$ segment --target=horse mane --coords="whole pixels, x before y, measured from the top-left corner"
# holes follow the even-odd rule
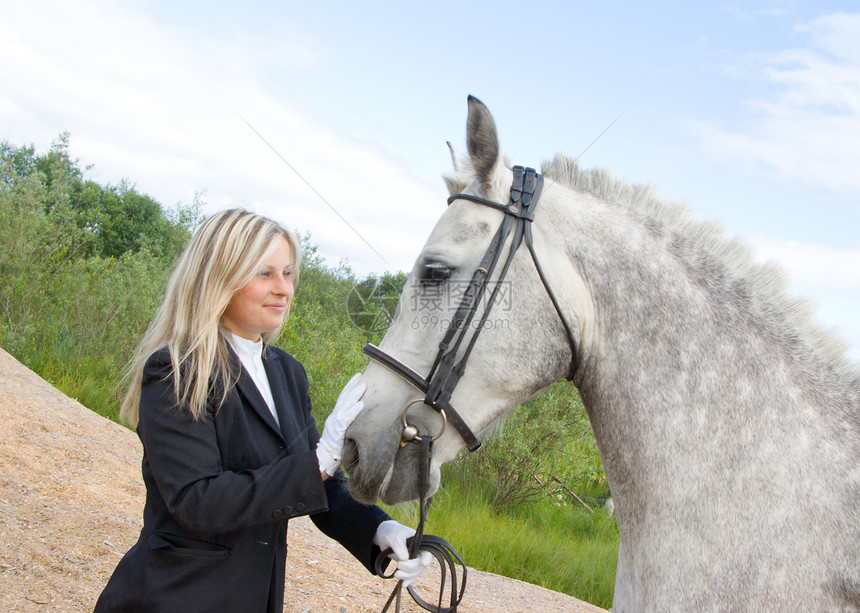
[[[723,288],[725,296],[743,296],[744,308],[749,309],[787,345],[810,347],[820,365],[834,369],[860,386],[860,369],[845,356],[847,342],[832,331],[824,328],[813,317],[814,303],[808,298],[797,298],[789,294],[786,273],[773,261],[760,266],[755,260],[750,246],[740,238],[726,239],[721,224],[715,221],[701,222],[692,219],[687,205],[683,202],[662,200],[651,184],[633,184],[616,180],[609,170],[600,168],[584,170],[572,159],[558,155],[552,161],[543,163],[542,172],[547,178],[580,192],[584,192],[625,209],[630,216],[646,226],[652,234],[670,239],[674,249],[682,254],[691,254],[685,259],[707,260],[708,271],[719,270],[719,274],[710,274],[707,281]]]

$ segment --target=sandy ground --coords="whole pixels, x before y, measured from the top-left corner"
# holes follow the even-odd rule
[[[144,495],[140,472],[141,445],[133,432],[99,416],[60,392],[0,349],[0,565],[0,612],[67,612],[90,611],[120,557],[133,544],[140,529]],[[285,611],[292,613],[368,613],[381,611],[394,582],[373,577],[339,545],[317,531],[307,517],[290,521]],[[551,611],[581,613],[602,611],[571,597],[523,582],[469,569],[466,595],[459,609],[462,613]],[[433,584],[433,572],[428,571],[417,585],[429,590]],[[406,596],[402,611],[422,611]]]

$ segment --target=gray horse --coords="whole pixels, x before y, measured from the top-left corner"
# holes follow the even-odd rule
[[[782,611],[860,610],[860,375],[844,356],[844,346],[815,324],[805,303],[788,297],[782,275],[771,267],[758,267],[742,242],[724,240],[718,225],[692,222],[683,206],[659,200],[650,188],[617,182],[606,172],[580,170],[574,162],[559,156],[541,169],[546,179],[532,226],[536,255],[559,306],[556,310],[527,250],[517,251],[506,277],[507,292],[484,324],[451,402],[474,432],[482,433],[513,408],[569,373],[573,351],[563,324],[570,324],[577,360],[572,378],[588,411],[614,499],[621,538],[613,611],[777,610]],[[380,348],[423,375],[428,372],[458,303],[464,280],[472,277],[504,213],[462,198],[453,201],[432,231],[405,286],[397,312]],[[352,495],[361,500],[394,503],[418,497],[416,445],[400,445],[404,407],[422,394],[388,369],[373,362],[366,371],[365,409],[347,432]],[[500,153],[495,123],[486,106],[470,96],[467,129],[468,159],[454,154],[455,171],[444,178],[451,193],[463,192],[506,204],[513,176]],[[429,487],[438,488],[440,465],[454,458],[465,443],[450,427],[434,445]],[[441,417],[419,402],[409,408],[408,420],[423,432],[438,432]]]

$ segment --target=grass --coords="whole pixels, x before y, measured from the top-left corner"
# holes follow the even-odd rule
[[[470,567],[517,579],[570,595],[604,608],[611,607],[619,542],[618,530],[614,517],[602,509],[598,509],[592,514],[583,507],[566,505],[556,506],[550,499],[520,509],[515,513],[502,513],[494,510],[485,502],[473,496],[462,496],[455,482],[438,492],[429,513],[426,531],[444,538],[450,542]],[[417,507],[414,503],[385,509],[404,524],[415,526],[417,522]]]
[[[118,421],[119,411],[120,393],[114,382],[119,380],[121,370],[108,359],[91,356],[82,356],[77,363],[46,351],[42,351],[29,359],[27,366],[66,395],[74,399],[95,412],[114,421]]]

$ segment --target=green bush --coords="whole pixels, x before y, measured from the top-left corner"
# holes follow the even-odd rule
[[[518,408],[485,440],[482,449],[472,454],[461,454],[446,470],[446,478],[458,482],[459,487],[465,494],[500,510],[513,509],[548,498],[589,508],[609,497],[607,482],[585,410],[574,387],[566,381],[559,381],[541,394]]]

